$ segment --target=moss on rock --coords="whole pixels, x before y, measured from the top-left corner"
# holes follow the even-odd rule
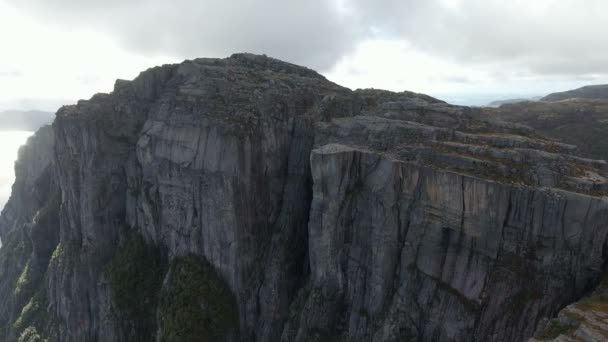
[[[29,274],[30,272],[30,264],[31,260],[28,260],[28,261],[22,271],[17,281],[15,286],[14,295],[17,297],[19,297],[31,283]]]
[[[48,304],[48,299],[45,288],[41,287],[23,308],[18,318],[13,324],[13,328],[17,336],[19,336],[19,342],[26,341],[30,342],[39,341],[48,341],[43,332],[48,322],[48,314],[47,310]]]
[[[168,278],[161,294],[159,313],[160,323],[162,330],[161,340],[174,342],[185,341],[223,341],[228,340],[237,335],[239,325],[238,320],[238,313],[235,299],[224,281],[220,278],[211,265],[203,258],[196,256],[188,256],[175,259],[170,266]]]
[[[35,327],[29,327],[23,331],[19,337],[18,342],[46,342],[49,340],[44,337],[38,331]]]
[[[165,270],[162,254],[158,247],[149,245],[138,235],[128,240],[126,244],[120,248],[105,266],[104,271],[112,290],[115,313],[122,322],[126,334],[130,336],[129,341],[150,341],[156,329],[155,314],[158,303],[158,298]]]
[[[561,335],[570,336],[577,329],[581,322],[563,322],[559,320],[555,319],[549,322],[543,331],[538,338],[540,340],[551,340],[555,339]]]

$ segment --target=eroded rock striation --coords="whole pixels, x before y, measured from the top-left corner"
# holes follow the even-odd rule
[[[508,121],[522,123],[528,125],[544,135],[577,146],[577,154],[604,160],[608,159],[608,146],[605,137],[608,132],[606,122],[608,118],[608,102],[604,100],[579,98],[566,101],[550,102],[525,103],[504,105],[497,109],[485,109],[489,115]],[[542,320],[537,329],[534,341],[552,340],[561,341],[605,341],[608,337],[608,298],[606,291],[608,285],[605,275],[602,283],[585,297],[561,310],[556,318]],[[570,91],[563,94],[575,93],[578,91]],[[601,90],[601,86],[597,86],[596,90]]]
[[[35,336],[44,329],[49,336],[54,336],[55,326],[51,321],[47,320],[48,298],[46,290],[46,275],[49,264],[59,240],[59,208],[61,197],[53,162],[54,131],[51,126],[45,126],[29,139],[26,145],[20,148],[15,168],[16,179],[12,189],[11,197],[5,206],[0,217],[0,236],[3,244],[0,250],[0,309],[0,339],[4,341],[14,341],[22,334]]]
[[[43,339],[65,341],[280,341],[403,341],[518,341],[533,336],[538,323],[551,317],[597,284],[603,272],[608,216],[606,162],[576,157],[574,146],[544,138],[525,126],[498,121],[479,109],[455,106],[421,94],[366,90],[352,91],[330,82],[312,70],[258,55],[238,54],[225,59],[200,59],[149,69],[132,81],[117,81],[114,91],[60,109],[51,128],[42,129],[22,152],[16,167],[18,175],[11,199],[0,217],[0,237],[7,242],[0,251],[0,303],[9,309],[0,315],[0,331],[7,341]]]

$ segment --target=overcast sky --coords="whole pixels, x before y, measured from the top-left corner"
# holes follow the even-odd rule
[[[198,57],[224,57],[236,52],[261,53],[314,68],[335,82],[352,88],[369,87],[422,92],[457,103],[482,104],[494,99],[539,95],[589,84],[608,83],[608,1],[602,0],[354,0],[314,0],[298,1],[276,0],[162,0],[0,0],[0,109],[33,109],[54,110],[61,104],[110,90],[116,78],[131,78],[150,66]]]
[[[0,113],[7,110],[36,110],[55,111],[61,104],[69,104],[98,92],[109,92],[117,78],[132,79],[141,71],[153,66],[198,57],[225,57],[236,52],[261,53],[316,69],[333,81],[351,88],[375,87],[397,91],[408,90],[430,94],[453,103],[479,105],[500,99],[537,96],[590,84],[608,83],[608,0],[212,0],[0,0]],[[32,132],[4,132],[0,131],[0,208],[8,196],[13,179],[13,163],[18,147]]]

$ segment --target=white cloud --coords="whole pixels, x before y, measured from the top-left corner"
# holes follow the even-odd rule
[[[342,59],[329,71],[325,74],[330,80],[351,88],[377,88],[398,91],[406,90],[428,94],[456,104],[473,105],[483,105],[496,99],[537,96],[552,92],[580,87],[591,82],[596,83],[608,82],[606,75],[591,75],[583,77],[575,77],[560,75],[540,75],[514,70],[499,62],[480,62],[476,64],[463,64],[416,49],[411,43],[401,40],[372,39],[361,42],[352,53]]]
[[[0,3],[0,37],[3,47],[0,57],[0,68],[8,70],[20,70],[11,77],[0,77],[0,110],[11,109],[57,109],[58,100],[73,102],[81,98],[89,98],[93,93],[110,91],[116,78],[133,78],[141,71],[151,66],[165,62],[174,62],[175,59],[158,57],[154,58],[145,57],[120,48],[116,44],[110,37],[95,31],[85,30],[66,31],[58,28],[42,25],[33,18],[25,15],[7,5]],[[30,108],[22,108],[25,102]]]
[[[6,104],[23,104],[25,98],[39,98],[48,103],[55,99],[74,100],[87,97],[96,92],[110,90],[115,78],[131,78],[148,66],[202,56],[221,57],[240,51],[263,53],[320,70],[336,81],[350,87],[374,87],[398,90],[405,89],[450,97],[477,96],[481,94],[541,94],[608,80],[608,40],[604,39],[608,26],[608,3],[604,0],[513,0],[509,1],[493,0],[314,0],[310,1],[240,0],[225,2],[214,0],[135,0],[131,1],[105,0],[78,1],[74,0],[0,0],[0,37],[5,51],[0,55],[0,71],[20,71],[19,77],[0,77],[0,110]]]
[[[387,40],[375,39],[361,42],[353,53],[341,59],[333,69],[326,74],[329,79],[352,88],[366,88],[370,87],[398,91],[408,90],[412,91],[433,93],[449,90],[456,84],[460,86],[464,83],[483,83],[489,79],[488,72],[478,68],[465,67],[416,50],[410,43],[399,40]]]
[[[92,1],[61,0],[57,1],[35,0],[6,0],[18,8],[32,14],[44,22],[61,28],[86,27],[113,36],[124,48],[147,55],[176,56],[182,58],[207,57],[222,57],[237,52],[265,53],[285,60],[310,66],[319,69],[330,67],[349,48],[360,33],[337,0],[286,1],[282,0],[242,0],[228,1],[206,0],[175,0],[171,1],[153,0],[119,1],[96,0]]]
[[[568,75],[608,73],[608,42],[605,38],[605,33],[608,28],[608,3],[604,0],[509,0],[439,0],[435,1],[393,0],[352,0],[362,20],[375,26],[383,35],[408,40],[417,49],[462,64],[476,65],[480,63],[507,63],[511,69],[537,74]]]

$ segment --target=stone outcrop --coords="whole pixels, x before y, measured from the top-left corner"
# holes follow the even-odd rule
[[[503,105],[496,109],[488,108],[484,109],[487,115],[495,117],[501,120],[523,124],[533,128],[537,132],[553,139],[577,146],[577,154],[590,158],[608,160],[608,142],[605,138],[608,134],[608,100],[577,99],[568,101],[554,102],[531,102]]]
[[[55,141],[38,146],[33,140],[21,155],[13,194],[0,219],[1,240],[30,241],[33,247],[4,246],[0,251],[0,271],[11,276],[0,278],[0,303],[12,308],[0,318],[7,341],[35,337],[64,341],[198,340],[243,341],[400,341],[406,339],[428,341],[520,341],[533,335],[537,326],[595,286],[602,274],[608,217],[606,162],[576,157],[573,146],[544,138],[525,126],[497,121],[481,109],[453,106],[422,94],[366,90],[352,91],[332,83],[314,71],[262,56],[239,54],[226,59],[200,59],[149,69],[132,81],[117,81],[114,91],[60,109],[49,133]],[[24,269],[32,269],[31,290],[18,302],[14,293]]]

